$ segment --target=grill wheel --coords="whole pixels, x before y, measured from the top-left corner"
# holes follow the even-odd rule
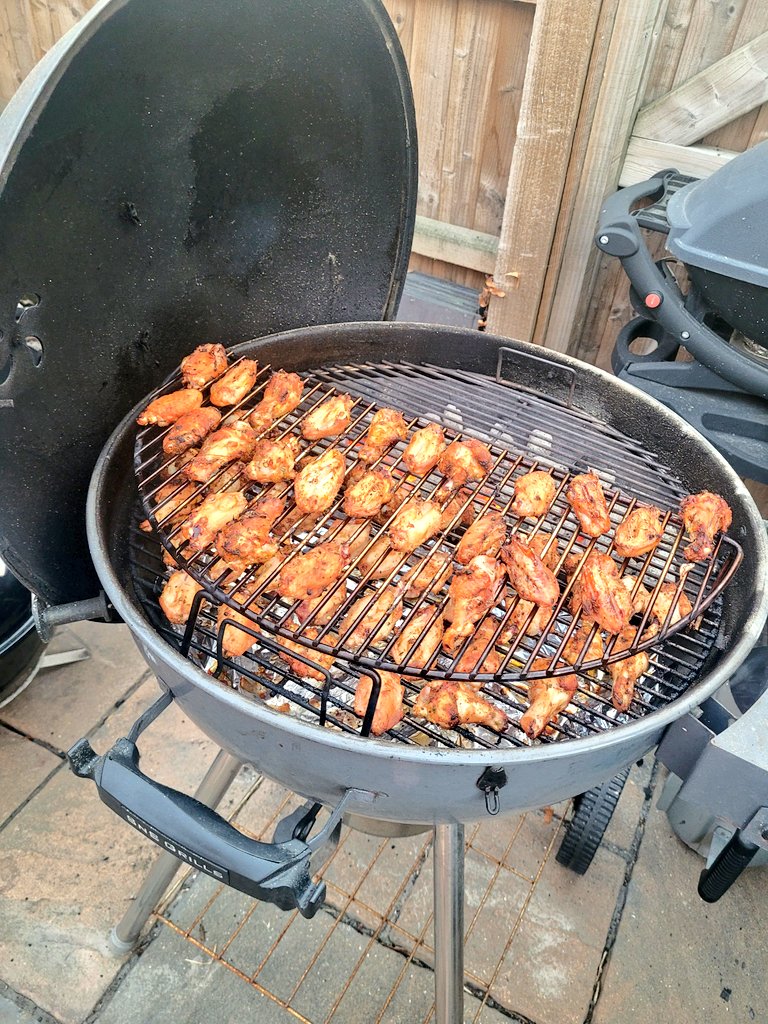
[[[574,798],[574,811],[572,819],[567,828],[556,857],[557,862],[580,875],[585,874],[592,862],[611,820],[629,774],[629,767],[609,780]]]

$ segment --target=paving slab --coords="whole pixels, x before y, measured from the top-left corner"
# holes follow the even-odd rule
[[[615,1024],[620,1021],[721,1022],[747,1022],[768,1020],[765,963],[766,936],[764,907],[768,888],[768,872],[765,867],[747,870],[719,902],[710,906],[699,899],[695,887],[705,862],[675,836],[664,813],[653,805],[628,889],[627,899],[611,956],[602,978],[601,990],[593,1018],[594,1024]]]
[[[0,826],[34,791],[47,778],[61,765],[61,758],[29,739],[0,726]]]
[[[123,961],[112,956],[106,941],[110,928],[124,913],[155,857],[156,848],[104,806],[91,783],[76,778],[63,763],[49,780],[0,833],[0,977],[12,987],[67,1024],[80,1024],[113,980]],[[141,737],[142,763],[150,772],[157,771],[168,783],[193,790],[215,753],[215,746],[173,706]],[[159,694],[155,681],[148,681],[110,715],[93,736],[94,748],[103,752]]]

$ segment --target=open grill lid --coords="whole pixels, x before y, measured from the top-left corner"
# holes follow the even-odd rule
[[[49,604],[94,597],[100,587],[88,551],[83,518],[88,480],[104,441],[125,413],[196,345],[206,342],[232,343],[297,326],[392,317],[399,302],[413,231],[417,165],[414,111],[405,62],[392,26],[378,0],[228,0],[223,3],[106,0],[45,56],[0,119],[0,554],[29,588]]]

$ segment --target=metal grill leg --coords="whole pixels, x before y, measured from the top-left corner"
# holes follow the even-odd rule
[[[434,886],[435,978],[435,1024],[456,1024],[463,1020],[464,944],[464,825],[436,825],[434,840]]]
[[[162,852],[147,875],[133,902],[121,920],[111,931],[109,943],[116,954],[124,955],[133,949],[148,918],[170,884],[182,862],[170,853]],[[195,798],[210,807],[215,808],[221,800],[236,776],[242,763],[224,750],[220,750],[195,793]]]

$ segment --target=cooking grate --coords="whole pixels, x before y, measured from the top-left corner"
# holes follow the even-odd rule
[[[352,425],[342,437],[317,442],[305,450],[310,456],[338,445],[351,467],[356,461],[356,446],[377,406],[391,405],[402,410],[414,428],[434,419],[444,424],[448,440],[466,433],[488,442],[496,464],[472,495],[477,513],[486,508],[507,509],[514,479],[533,468],[549,469],[559,488],[551,509],[540,521],[516,521],[511,530],[523,537],[543,531],[559,538],[559,569],[570,554],[582,562],[591,549],[612,550],[608,538],[583,538],[563,496],[570,474],[590,468],[598,473],[606,490],[614,528],[638,500],[675,508],[684,492],[669,471],[632,439],[619,435],[599,421],[560,402],[465,371],[401,364],[366,364],[325,368],[308,375],[302,404],[276,425],[281,434],[296,433],[299,421],[331,394],[343,390],[355,395]],[[403,670],[388,658],[395,637],[354,656],[329,642],[329,635],[362,592],[373,602],[383,586],[394,585],[438,546],[449,553],[459,538],[460,508],[438,538],[401,561],[378,586],[356,567],[387,525],[379,526],[352,564],[352,572],[334,586],[348,591],[341,608],[313,641],[291,627],[294,605],[273,596],[260,599],[267,581],[241,606],[235,598],[260,570],[247,571],[228,592],[210,551],[188,557],[177,548],[178,527],[166,529],[155,518],[153,497],[168,483],[161,446],[162,432],[149,428],[138,432],[135,466],[145,510],[166,547],[204,586],[183,639],[166,623],[156,604],[158,582],[164,570],[156,541],[136,530],[132,545],[137,584],[158,630],[202,666],[229,680],[232,685],[346,731],[361,731],[349,709],[361,668]],[[681,574],[681,525],[676,515],[666,514],[664,540],[652,554],[623,563],[654,593],[669,578],[688,594],[694,609],[686,619],[638,646],[653,646],[650,672],[638,683],[629,713],[619,715],[610,704],[610,685],[598,662],[588,662],[583,654],[575,668],[580,684],[575,702],[543,739],[573,738],[638,717],[678,697],[695,677],[716,636],[719,613],[717,597],[741,558],[738,546],[724,537],[711,562]],[[423,669],[409,671],[405,681],[409,707],[425,678],[476,679],[515,723],[526,708],[524,680],[541,675],[575,671],[570,665],[556,664],[558,654],[579,622],[567,610],[568,584],[542,637],[516,636],[506,647],[497,641],[517,605],[514,597],[495,610],[498,626],[489,644],[503,652],[502,666],[495,675],[451,672],[455,661],[437,652]],[[389,734],[404,742],[492,746],[529,741],[513,724],[501,738],[479,726],[446,732],[409,716]],[[223,657],[215,606],[223,601],[250,612],[259,649],[235,660]],[[339,658],[332,671],[321,670],[323,681],[316,684],[287,670],[280,660],[280,637],[306,642],[307,665],[311,663],[312,647]],[[293,541],[294,553],[334,537],[345,522],[337,502],[317,523],[295,522],[281,539]],[[447,586],[403,604],[405,623],[428,601],[435,619],[447,601]],[[433,472],[420,480],[408,479],[409,494],[431,497],[443,478]],[[229,417],[244,416],[257,399],[269,372],[265,366],[253,392]],[[406,477],[400,461],[402,442],[380,460],[399,479]],[[208,486],[233,486],[232,474],[223,469]],[[532,659],[543,654],[550,658],[550,670],[531,671]],[[368,732],[376,694],[375,685],[362,731]],[[612,487],[619,475],[633,497]],[[698,617],[699,630],[679,630]],[[412,647],[416,647],[431,626],[428,622]],[[640,635],[649,617],[647,611],[637,629]],[[609,642],[606,660],[616,659]],[[280,538],[280,519],[272,530]],[[256,484],[248,496],[261,493]],[[178,377],[164,388],[177,387]]]

